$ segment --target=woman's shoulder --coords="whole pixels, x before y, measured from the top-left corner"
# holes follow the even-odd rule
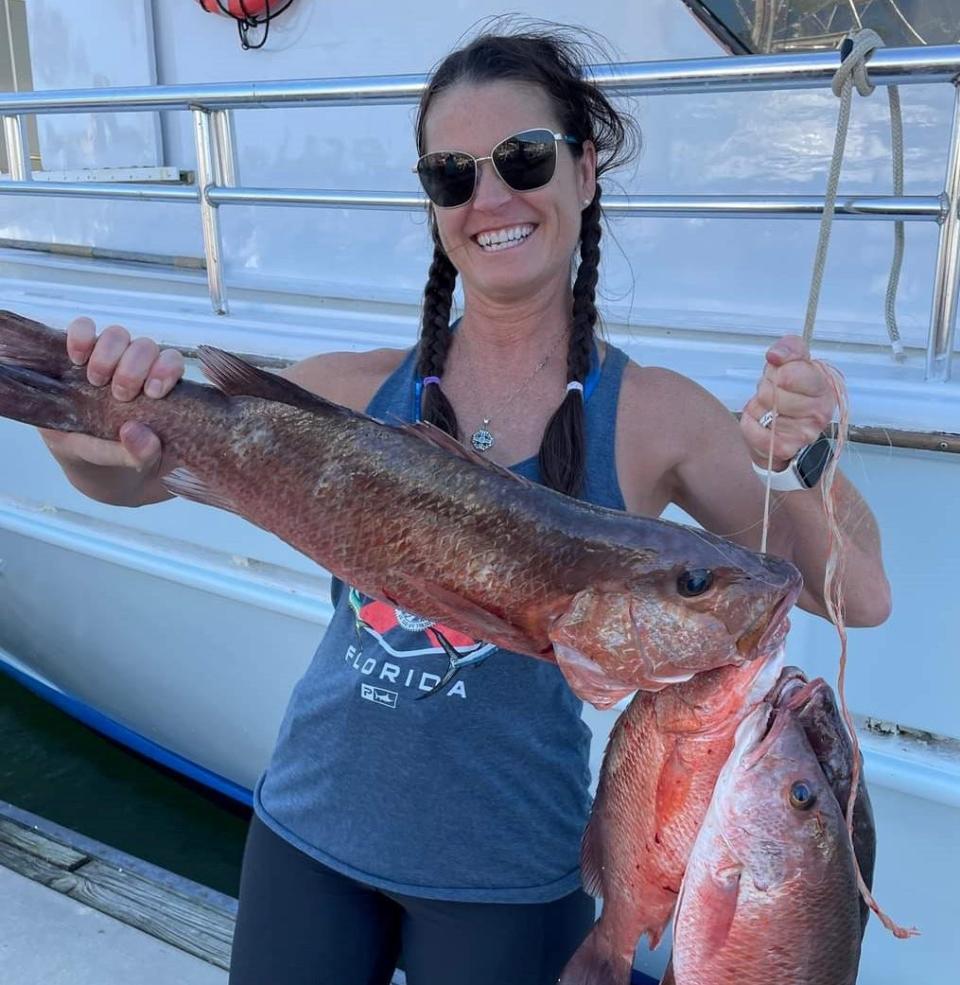
[[[406,349],[382,348],[360,352],[339,351],[324,353],[309,357],[291,365],[280,371],[280,375],[329,400],[358,411],[364,410],[386,378],[397,369],[410,351]]]
[[[622,382],[622,398],[635,406],[642,406],[646,411],[661,412],[675,415],[684,411],[683,403],[692,399],[697,406],[703,398],[713,399],[707,390],[690,378],[666,367],[640,364],[629,358],[624,367]]]
[[[618,427],[648,438],[652,433],[679,452],[691,441],[695,444],[701,441],[705,428],[713,428],[720,420],[732,417],[726,407],[704,387],[687,376],[665,367],[639,364],[629,359],[624,369],[618,412]]]

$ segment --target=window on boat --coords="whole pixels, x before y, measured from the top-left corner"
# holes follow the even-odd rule
[[[29,91],[33,89],[26,16],[26,0],[0,0],[0,92],[20,92]],[[26,129],[32,169],[40,169],[39,144],[35,117],[27,117]],[[7,175],[9,171],[5,148],[0,140],[0,169]]]
[[[952,44],[960,41],[960,19],[957,15],[957,0],[682,0],[699,20],[731,52],[737,54],[786,52],[837,48],[845,35],[852,30],[869,27],[878,33],[888,47]]]

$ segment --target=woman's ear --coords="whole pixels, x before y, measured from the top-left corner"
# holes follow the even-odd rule
[[[592,141],[586,139],[582,146],[582,153],[577,162],[578,166],[578,181],[580,193],[580,200],[588,203],[592,201],[596,191],[597,180],[596,176],[597,158],[596,148]]]

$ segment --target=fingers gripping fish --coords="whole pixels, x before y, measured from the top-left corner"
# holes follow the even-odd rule
[[[67,357],[63,334],[9,312],[0,314],[0,414],[33,425],[115,439],[125,420],[143,421],[159,436],[168,459],[179,464],[163,481],[177,495],[230,511],[273,533],[363,593],[497,646],[557,663],[577,695],[603,709],[638,688],[657,690],[711,668],[742,663],[773,647],[800,589],[800,573],[785,560],[753,552],[704,531],[589,505],[523,479],[487,461],[429,424],[393,426],[343,408],[220,350],[201,346],[199,360],[213,387],[182,380],[163,400],[114,401],[108,388],[93,387]]]

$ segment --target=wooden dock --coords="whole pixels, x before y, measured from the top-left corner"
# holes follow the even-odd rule
[[[176,981],[182,985],[226,985],[236,905],[235,900],[0,802],[0,973],[0,981],[18,985],[121,985],[134,980],[146,984]]]
[[[0,800],[0,984],[5,985],[129,985],[133,980],[140,985],[226,985],[237,900],[105,845]],[[403,971],[396,970],[392,985],[406,985]]]

